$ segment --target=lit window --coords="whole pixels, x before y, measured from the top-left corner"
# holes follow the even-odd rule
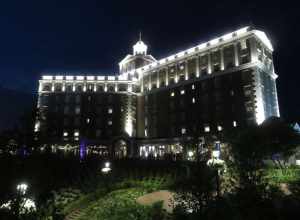
[[[111,108],[109,108],[108,111],[109,114],[112,114],[113,113],[113,109]]]
[[[218,125],[220,126],[217,126],[217,130],[220,131],[222,131],[223,127],[222,129],[222,126]]]
[[[233,121],[233,127],[237,127],[237,122],[235,121]]]
[[[75,137],[74,140],[77,141],[80,139],[77,137]]]
[[[180,93],[181,95],[185,94],[185,90],[181,90]]]
[[[186,129],[184,128],[182,128],[181,131],[182,134],[186,134]]]
[[[210,127],[209,126],[205,126],[204,129],[205,132],[210,132]]]
[[[173,92],[171,92],[170,96],[173,97],[175,96],[175,93]]]
[[[192,86],[192,90],[194,90],[195,89],[195,85],[193,84]]]
[[[63,132],[63,135],[64,137],[68,136],[68,132]]]
[[[74,136],[77,137],[79,136],[79,131],[77,130],[74,131]]]
[[[183,70],[184,69],[184,65],[180,65],[180,70]]]
[[[145,137],[149,136],[148,135],[147,130],[146,128],[144,132],[145,132]]]
[[[192,103],[195,103],[195,98],[192,98]]]
[[[86,121],[87,124],[91,123],[90,122],[90,118],[87,118]]]
[[[108,125],[112,125],[112,121],[110,119],[108,122]]]

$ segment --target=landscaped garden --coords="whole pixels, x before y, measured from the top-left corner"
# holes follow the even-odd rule
[[[222,152],[222,158],[208,161],[199,154],[195,161],[185,160],[164,160],[131,158],[111,160],[93,155],[89,155],[82,159],[78,155],[46,152],[27,155],[0,155],[0,202],[1,206],[0,215],[2,219],[18,219],[65,220],[140,219],[158,220],[171,219],[210,219],[250,220],[257,219],[269,220],[289,219],[300,214],[300,168],[287,163],[289,156],[293,154],[299,145],[299,136],[289,131],[290,127],[279,125],[269,127],[265,124],[224,138],[227,144]]]

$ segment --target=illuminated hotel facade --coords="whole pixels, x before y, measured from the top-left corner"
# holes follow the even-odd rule
[[[36,134],[51,144],[59,146],[79,146],[83,139],[92,149],[97,150],[102,154],[112,154],[116,156],[137,155],[144,157],[151,155],[160,157],[168,153],[173,154],[184,152],[181,142],[192,137],[197,137],[202,140],[209,135],[217,135],[228,129],[244,128],[252,124],[260,124],[267,118],[271,116],[279,116],[279,110],[276,87],[276,76],[274,69],[272,56],[273,48],[265,33],[250,27],[246,27],[211,40],[168,57],[157,60],[147,53],[147,46],[140,39],[133,47],[133,54],[126,56],[119,64],[119,73],[114,75],[91,75],[84,73],[80,75],[65,74],[43,75],[39,83],[38,114],[35,129]]]

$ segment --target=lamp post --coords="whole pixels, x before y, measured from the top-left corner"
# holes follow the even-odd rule
[[[217,195],[219,198],[220,194],[220,175],[219,177],[220,171],[220,166],[221,168],[224,164],[224,161],[220,159],[221,150],[220,146],[220,142],[216,142],[215,144],[215,148],[212,152],[212,157],[211,159],[207,161],[207,165],[211,167],[215,170],[216,175],[216,179]]]
[[[106,162],[105,161],[104,166],[101,170],[102,173],[106,174],[110,172],[111,171],[111,167],[109,166],[111,166],[110,162]]]

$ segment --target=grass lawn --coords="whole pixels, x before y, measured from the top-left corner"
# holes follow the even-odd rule
[[[163,177],[149,178],[145,178],[141,180],[127,179],[119,183],[113,184],[115,185],[110,192],[105,192],[100,189],[94,190],[96,192],[85,195],[66,206],[64,210],[64,213],[70,216],[76,210],[76,218],[70,218],[68,219],[89,220],[94,220],[98,219],[105,220],[115,220],[119,219],[134,220],[160,219],[165,214],[162,210],[163,203],[161,202],[154,203],[153,205],[145,206],[137,203],[136,199],[141,196],[154,191],[167,188],[169,183],[169,178]]]
[[[89,206],[82,210],[82,214],[79,219],[84,220],[88,219],[92,220],[101,219],[106,220],[111,219],[150,219],[151,215],[152,208],[140,205],[136,203],[136,199],[140,196],[144,195],[147,192],[141,188],[130,188],[128,189],[122,189],[113,191],[96,201],[92,202]]]

